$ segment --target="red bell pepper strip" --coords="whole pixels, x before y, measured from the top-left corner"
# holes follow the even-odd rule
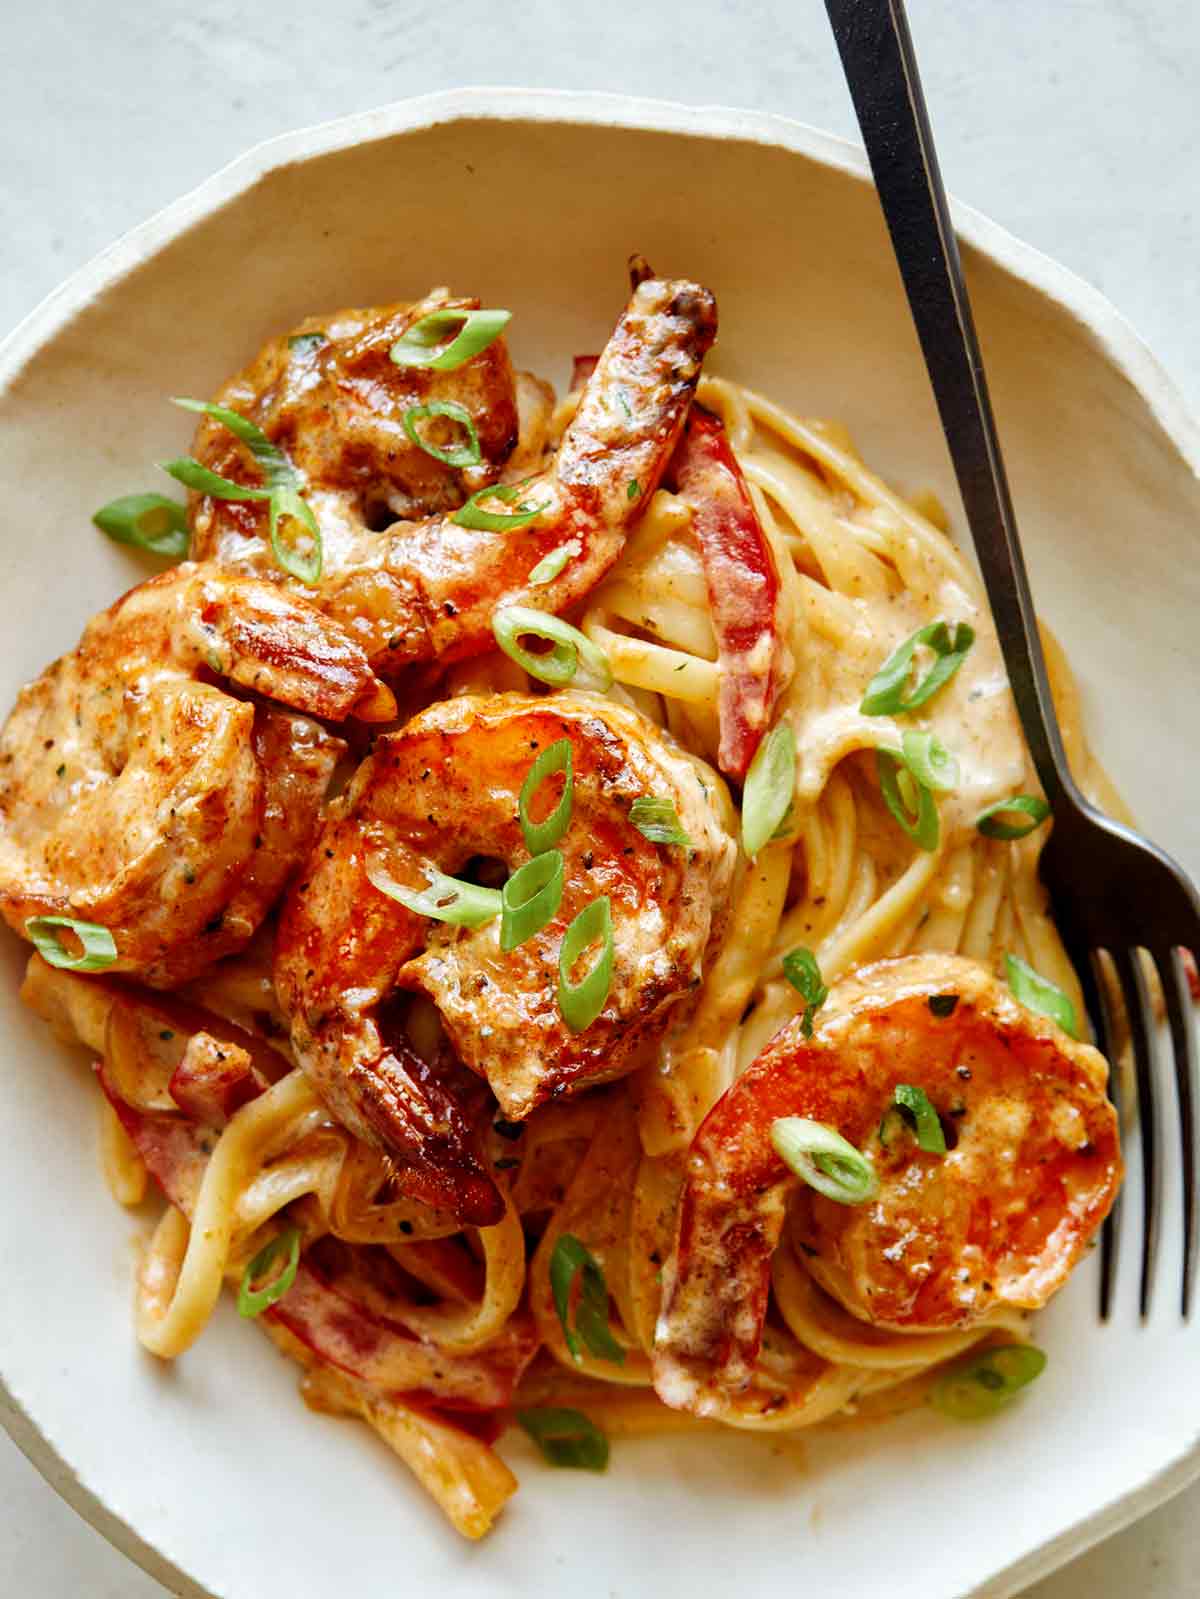
[[[738,781],[743,780],[757,748],[769,725],[781,684],[783,654],[779,621],[780,583],[773,556],[720,419],[694,403],[675,455],[672,470],[677,493],[690,506],[706,579],[720,667],[718,762],[723,772]]]
[[[486,1349],[470,1354],[445,1352],[363,1303],[354,1293],[355,1271],[342,1272],[336,1281],[302,1257],[292,1288],[262,1314],[283,1326],[321,1361],[351,1375],[380,1394],[414,1395],[436,1410],[477,1412],[501,1409],[510,1403],[515,1386],[539,1345],[532,1318],[526,1313],[513,1317],[499,1339]],[[97,1067],[100,1083],[122,1124],[168,1201],[191,1217],[212,1145],[212,1133],[181,1115],[142,1112],[119,1098],[102,1062]]]

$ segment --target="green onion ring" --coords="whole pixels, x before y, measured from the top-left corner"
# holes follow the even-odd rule
[[[114,541],[170,557],[186,557],[189,546],[189,532],[185,507],[178,502],[162,495],[147,493],[121,497],[105,505],[93,514],[93,523]]]
[[[578,1410],[558,1407],[547,1407],[531,1410],[518,1410],[515,1414],[516,1421],[538,1446],[548,1463],[555,1466],[601,1472],[607,1466],[610,1454],[609,1440],[590,1418]]]
[[[960,771],[957,759],[934,734],[927,732],[905,731],[902,736],[902,753],[905,764],[915,779],[934,792],[952,792],[957,786],[960,779]]]
[[[285,454],[256,424],[240,413],[217,404],[185,398],[174,397],[171,403],[188,411],[209,416],[223,425],[248,447],[263,472],[268,485],[272,489],[281,487],[298,488],[299,476]]]
[[[674,801],[669,798],[644,795],[633,800],[629,814],[631,822],[649,841],[657,844],[689,847],[693,843],[680,821]]]
[[[918,1146],[924,1152],[943,1155],[947,1152],[945,1137],[938,1114],[922,1089],[912,1084],[897,1084],[894,1089],[893,1098],[894,1105],[909,1113],[914,1121]]]
[[[614,946],[610,900],[608,896],[600,896],[589,903],[568,926],[560,948],[558,988],[559,1009],[568,1027],[575,1032],[582,1032],[601,1014],[607,1001],[611,985],[614,961]],[[586,976],[579,983],[572,982],[571,973],[580,956],[597,940],[601,941],[600,953]]]
[[[612,685],[613,675],[607,655],[580,631],[560,618],[544,611],[524,606],[505,606],[497,609],[492,616],[493,633],[500,648],[532,677],[553,687],[562,687],[574,680],[582,663],[586,680],[576,686],[597,687],[603,691]],[[526,634],[553,644],[551,652],[540,656],[527,650],[518,642]]]
[[[510,320],[512,313],[506,310],[444,308],[429,313],[412,324],[391,347],[390,358],[397,366],[426,368],[439,371],[453,371],[484,350],[498,337]],[[457,326],[461,329],[449,343],[442,343],[450,329]]]
[[[525,842],[531,855],[536,856],[559,842],[568,828],[572,814],[574,782],[572,745],[569,738],[562,738],[541,751],[533,762],[521,788],[518,803],[518,814]],[[534,797],[542,782],[560,770],[564,775],[563,793],[554,809],[540,822],[534,821],[530,813]]]
[[[617,1364],[624,1364],[625,1351],[612,1334],[609,1318],[609,1296],[603,1270],[585,1245],[573,1234],[563,1233],[557,1240],[551,1258],[549,1273],[554,1303],[568,1348],[576,1362],[582,1358],[580,1339],[591,1355]],[[575,1317],[575,1327],[571,1327],[570,1304],[571,1290],[577,1276],[580,1276],[580,1291]]]
[[[782,968],[784,977],[806,1002],[801,1021],[801,1033],[806,1038],[811,1038],[813,1031],[813,1019],[817,1010],[824,1004],[828,996],[828,989],[823,982],[816,957],[810,949],[801,946],[785,954],[782,960]]]
[[[219,500],[236,501],[271,500],[272,489],[247,486],[221,476],[189,456],[159,463],[160,468],[177,481],[190,490]]]
[[[527,486],[527,483],[488,486],[474,493],[450,518],[453,522],[468,529],[501,532],[516,530],[535,520],[545,508],[545,504],[520,509],[513,513],[490,512],[482,508],[481,501],[494,498],[506,503],[513,503]]]
[[[861,713],[869,716],[906,714],[927,702],[957,672],[975,640],[974,629],[967,623],[957,623],[952,636],[946,621],[939,620],[918,630],[896,648],[869,683],[860,705]],[[926,677],[918,682],[906,697],[904,691],[914,653],[918,645],[925,645],[938,657]]]
[[[956,1420],[971,1421],[989,1417],[1005,1406],[1017,1393],[1040,1375],[1047,1363],[1045,1354],[1032,1344],[1014,1344],[994,1347],[971,1355],[950,1366],[939,1378],[930,1393],[929,1402],[939,1412]]]
[[[27,919],[24,925],[25,933],[48,964],[65,970],[78,971],[99,971],[111,966],[117,959],[117,948],[112,933],[102,925],[59,915],[45,915]],[[72,955],[61,942],[61,936],[53,930],[60,927],[69,928],[82,943],[82,953]]]
[[[300,1252],[301,1234],[300,1229],[292,1227],[272,1238],[247,1266],[243,1275],[238,1294],[238,1312],[244,1318],[254,1318],[282,1298],[292,1286],[297,1274]],[[286,1250],[287,1258],[282,1270],[264,1288],[256,1289],[252,1285],[269,1273],[277,1257]]]
[[[940,838],[940,823],[936,804],[930,790],[910,773],[899,751],[877,748],[876,753],[877,772],[885,804],[902,829],[921,849],[931,852],[937,849]],[[915,787],[915,804],[906,809],[898,780],[905,775]]]
[[[1060,987],[1040,974],[1017,955],[1005,954],[1005,963],[1008,982],[1015,998],[1029,1010],[1054,1020],[1071,1038],[1079,1039],[1079,1022],[1074,1003]]]
[[[753,858],[772,837],[781,824],[795,795],[796,744],[795,733],[789,720],[781,720],[761,742],[747,772],[742,801],[742,843],[746,855]]]
[[[808,1118],[786,1117],[773,1121],[770,1138],[776,1151],[793,1173],[825,1197],[845,1205],[857,1205],[867,1202],[877,1194],[880,1182],[869,1159],[832,1128]]]
[[[404,413],[402,419],[404,430],[413,444],[441,463],[457,468],[469,467],[480,464],[482,456],[478,434],[473,420],[466,408],[456,402],[435,400],[409,407]],[[417,428],[417,421],[436,416],[443,416],[459,424],[466,432],[466,442],[457,448],[446,450],[422,437]]]
[[[366,877],[377,890],[417,914],[452,925],[477,928],[493,920],[502,910],[502,892],[445,875],[428,863],[423,864],[431,879],[427,887],[420,891],[407,888],[396,882],[377,860],[367,860]]]
[[[194,491],[225,500],[267,499],[270,503],[269,542],[278,566],[311,588],[319,583],[323,566],[323,542],[315,514],[300,493],[301,478],[285,454],[255,423],[240,413],[218,404],[177,397],[172,402],[183,409],[214,418],[249,447],[267,482],[267,489],[250,489],[222,477],[190,458],[162,464],[165,471]],[[283,527],[289,520],[298,523],[311,536],[312,548],[307,552],[284,540]]]
[[[550,849],[533,857],[509,877],[501,892],[502,903],[500,943],[502,951],[507,953],[522,945],[550,922],[558,910],[562,900],[564,883],[564,857],[558,849]]]
[[[581,553],[582,547],[580,539],[571,539],[548,553],[533,567],[526,582],[531,586],[542,586],[549,583],[560,574],[569,562]]]
[[[1008,841],[1020,839],[1030,834],[1051,815],[1051,807],[1041,796],[1022,794],[994,802],[983,810],[976,819],[976,828],[986,837]],[[1020,813],[1029,819],[1019,823],[1006,823],[999,818],[1011,813]]]
[[[320,582],[323,566],[323,541],[315,516],[307,502],[295,489],[282,486],[272,492],[270,500],[269,540],[276,563],[284,570],[312,588]],[[288,521],[295,521],[312,537],[309,552],[284,540],[284,528]]]

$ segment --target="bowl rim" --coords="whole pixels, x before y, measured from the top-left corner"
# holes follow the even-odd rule
[[[8,390],[43,347],[104,292],[210,214],[241,197],[270,172],[320,156],[459,121],[529,121],[738,141],[783,149],[862,183],[871,182],[866,155],[859,145],[782,114],[597,91],[475,86],[410,97],[284,133],[257,143],[94,255],[38,303],[0,342],[0,394]],[[1140,396],[1189,472],[1200,479],[1200,418],[1191,411],[1180,389],[1126,318],[1090,283],[967,204],[951,199],[952,216],[959,239],[1066,312]],[[25,1408],[4,1373],[0,1370],[0,1424],[47,1482],[77,1513],[129,1559],[182,1599],[215,1599],[86,1485]],[[974,1587],[963,1599],[1005,1599],[1136,1520],[1200,1477],[1200,1433],[1189,1448],[1134,1487]]]

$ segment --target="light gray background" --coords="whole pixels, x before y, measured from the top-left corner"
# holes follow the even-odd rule
[[[185,5],[179,0],[13,0],[0,20],[0,334],[101,247],[254,142],[284,130],[430,90],[481,83],[613,90],[782,112],[847,136],[855,131],[821,0],[524,0],[518,7],[493,0],[259,0]],[[948,185],[960,196],[1101,287],[1142,333],[1195,408],[1200,406],[1200,10],[1193,0],[908,0]],[[35,1599],[162,1599],[163,1592],[75,1517],[0,1434],[0,1592]],[[1029,1599],[1180,1599],[1200,1589],[1200,1489],[1196,1489],[1031,1590]]]

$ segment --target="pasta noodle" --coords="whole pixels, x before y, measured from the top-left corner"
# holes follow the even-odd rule
[[[225,1282],[249,1281],[249,1262],[295,1229],[315,1274],[304,1318],[260,1317],[264,1330],[305,1367],[304,1396],[315,1409],[364,1418],[409,1466],[460,1532],[481,1536],[517,1484],[480,1422],[478,1394],[510,1376],[501,1406],[583,1410],[607,1436],[713,1430],[714,1424],[662,1404],[651,1387],[651,1357],[687,1149],[704,1116],[804,1002],[781,964],[798,944],[811,949],[828,984],[866,961],[915,952],[957,952],[995,966],[1012,950],[1079,1002],[1081,996],[1036,875],[1042,832],[1012,843],[980,836],[973,821],[987,803],[1038,789],[1015,723],[993,628],[975,574],[945,533],[945,512],[928,493],[905,499],[868,469],[839,425],[803,420],[739,384],[707,377],[699,397],[723,422],[778,569],[787,676],[778,713],[795,727],[799,755],[793,804],[776,837],[738,871],[725,940],[709,960],[694,1007],[642,1069],[624,1082],[539,1107],[516,1129],[498,1122],[488,1154],[506,1201],[500,1222],[473,1230],[397,1191],[387,1160],[335,1124],[303,1073],[290,1063],[263,940],[190,986],[186,1011],[159,995],[30,963],[23,997],[59,1031],[103,1058],[102,1153],[108,1184],[120,1204],[139,1205],[151,1171],[169,1198],[138,1271],[136,1334],[156,1356],[176,1359],[198,1338]],[[717,760],[722,666],[689,504],[676,493],[657,491],[607,577],[589,595],[579,625],[612,665],[612,699],[635,707],[708,763]],[[1024,1318],[1013,1313],[965,1331],[917,1335],[882,1331],[852,1316],[820,1287],[787,1232],[773,1262],[772,1312],[751,1391],[733,1425],[760,1431],[789,1430],[919,1397],[933,1369],[986,1338],[1024,1337]],[[906,636],[942,617],[970,623],[977,638],[967,664],[929,709],[929,724],[959,755],[961,781],[942,801],[938,847],[914,850],[886,812],[873,766],[875,745],[900,737],[892,723],[859,710],[865,684]],[[257,1092],[201,1138],[182,1143],[166,1086],[190,1038],[217,1038],[221,1051],[249,1047],[256,1038]],[[555,1297],[553,1257],[562,1238],[577,1239],[603,1274],[614,1356],[571,1351]],[[1083,739],[1075,687],[1062,652],[1047,634],[1047,650],[1071,762],[1085,789],[1111,809],[1118,803]],[[450,668],[443,696],[529,687],[514,663],[496,653]],[[344,1351],[318,1310],[323,1292],[361,1323],[357,1356]],[[430,1349],[458,1397],[430,1399],[418,1375]],[[731,828],[738,816],[723,782],[713,774],[714,802]],[[554,413],[559,436],[573,415],[574,396]]]

